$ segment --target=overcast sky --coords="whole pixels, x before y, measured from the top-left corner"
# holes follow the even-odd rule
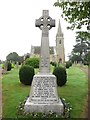
[[[37,19],[42,16],[42,10],[49,10],[49,16],[56,20],[56,27],[51,29],[49,32],[49,42],[51,46],[55,46],[55,42],[58,25],[59,19],[60,19],[62,30],[64,34],[65,52],[66,59],[69,53],[72,51],[73,46],[75,43],[75,36],[74,31],[68,30],[66,28],[68,24],[60,17],[61,13],[60,8],[56,7],[53,6],[54,2],[56,2],[56,0],[35,0],[37,1],[31,0],[0,0],[0,58],[1,60],[5,60],[7,55],[11,52],[16,52],[20,55],[24,55],[26,53],[30,53],[31,45],[35,45],[37,46],[41,44],[41,31],[39,28],[35,27],[35,19]]]

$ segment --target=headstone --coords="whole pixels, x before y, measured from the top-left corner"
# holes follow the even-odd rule
[[[49,30],[53,27],[55,27],[55,20],[52,19],[49,15],[49,11],[47,10],[43,10],[43,13],[41,17],[37,20],[36,21],[36,27],[38,27],[42,30],[41,47],[40,64],[39,68],[39,72],[38,74],[34,76],[31,87],[30,94],[30,95],[26,102],[24,108],[26,113],[27,111],[28,113],[37,112],[48,113],[51,112],[49,111],[54,112],[58,114],[62,114],[64,109],[63,103],[61,101],[58,97],[57,91],[57,87],[56,78],[53,74],[50,73],[50,64],[49,55],[50,57],[49,52],[49,38],[48,33],[49,35]]]

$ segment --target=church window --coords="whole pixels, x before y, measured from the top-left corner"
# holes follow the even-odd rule
[[[59,58],[59,63],[62,63],[62,58]]]
[[[60,39],[59,44],[61,44],[61,40]]]

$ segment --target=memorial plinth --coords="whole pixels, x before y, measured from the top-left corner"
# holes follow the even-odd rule
[[[40,63],[39,68],[39,73],[36,75],[34,75],[32,83],[29,97],[26,102],[24,107],[25,111],[26,112],[30,113],[35,112],[40,112],[45,113],[54,112],[60,114],[62,114],[64,109],[63,103],[61,101],[58,97],[57,90],[57,86],[56,79],[55,75],[51,74],[50,72],[50,68],[49,51],[49,38],[48,34],[49,30],[53,27],[55,27],[55,20],[52,19],[49,15],[49,11],[47,10],[43,10],[43,14],[42,17],[41,17],[37,20],[36,21],[36,27],[38,27],[42,30],[41,47]]]

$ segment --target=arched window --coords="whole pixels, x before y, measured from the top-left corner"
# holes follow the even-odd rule
[[[59,40],[59,44],[61,44],[61,40]]]
[[[59,58],[59,63],[62,63],[62,58]]]

